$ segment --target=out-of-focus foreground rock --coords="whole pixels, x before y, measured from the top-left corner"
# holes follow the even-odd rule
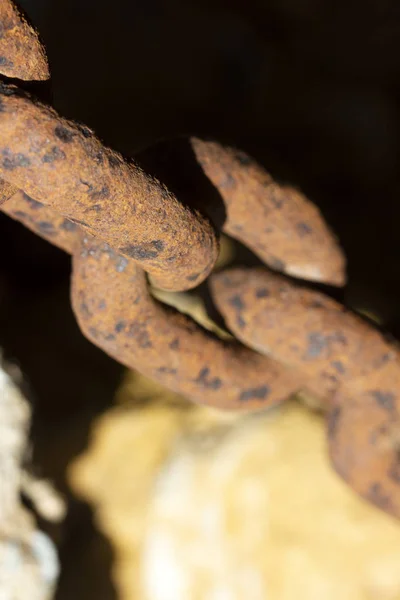
[[[110,538],[115,550],[114,579],[120,600],[321,600],[398,600],[400,596],[400,525],[355,496],[330,469],[326,453],[323,418],[295,401],[268,414],[248,416],[224,414],[200,407],[193,407],[138,376],[129,375],[118,395],[117,404],[94,423],[90,445],[86,452],[71,465],[69,476],[72,487],[93,506],[99,527]]]
[[[53,544],[47,536],[38,529],[32,512],[23,506],[21,493],[27,498],[41,516],[50,521],[60,520],[63,516],[64,508],[63,503],[48,483],[36,480],[23,469],[27,452],[31,413],[29,404],[8,374],[0,367],[0,600],[51,600],[59,573],[58,558]]]

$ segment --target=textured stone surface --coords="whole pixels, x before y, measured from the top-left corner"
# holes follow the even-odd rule
[[[135,376],[130,376],[120,392],[119,404],[94,424],[90,448],[70,469],[70,480],[75,490],[93,505],[100,527],[113,543],[115,550],[114,578],[120,600],[207,600],[212,599],[253,600],[321,600],[397,600],[400,593],[400,528],[397,522],[361,500],[341,482],[329,466],[322,418],[293,403],[264,415],[240,416],[199,407],[190,408],[177,397]]]
[[[53,544],[45,534],[38,530],[33,515],[22,505],[21,498],[22,490],[29,499],[31,483],[35,486],[36,491],[31,499],[39,510],[43,507],[42,516],[50,516],[56,520],[62,516],[62,506],[47,485],[43,488],[24,473],[22,464],[25,459],[31,414],[29,404],[4,370],[0,367],[0,596],[1,600],[52,600],[59,571],[58,558]]]

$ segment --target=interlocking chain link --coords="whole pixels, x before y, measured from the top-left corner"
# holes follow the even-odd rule
[[[3,81],[0,85],[0,209],[73,256],[72,305],[83,334],[118,361],[145,374],[197,402],[226,409],[258,410],[283,402],[293,394],[306,391],[318,397],[327,414],[327,434],[331,459],[337,471],[358,493],[387,512],[400,518],[400,425],[399,420],[400,358],[398,348],[356,315],[323,294],[305,288],[266,268],[234,268],[215,273],[210,276],[211,292],[232,333],[243,343],[220,340],[185,316],[154,300],[147,287],[146,272],[160,289],[185,291],[201,283],[211,272],[218,255],[218,234],[208,217],[182,203],[165,185],[114,151],[105,147],[87,127],[68,121],[12,83]],[[345,283],[345,261],[337,241],[315,206],[293,187],[280,185],[245,153],[194,137],[189,141],[199,166],[225,202],[226,217],[222,230],[251,248],[270,268],[295,277],[337,285]],[[48,75],[43,50],[34,31],[22,20],[9,0],[0,0],[1,46],[0,70],[6,77],[42,79]]]

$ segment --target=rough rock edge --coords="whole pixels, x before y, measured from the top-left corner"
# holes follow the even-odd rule
[[[15,369],[6,367],[0,356],[0,587],[2,598],[17,600],[52,600],[59,573],[59,565],[56,550],[51,540],[42,532],[37,529],[34,517],[23,505],[21,499],[21,491],[28,495],[32,477],[27,475],[23,467],[28,447],[28,439],[31,417],[30,405],[19,389],[14,380],[19,378]],[[61,510],[62,501],[52,490],[53,497]],[[64,514],[62,510],[55,511],[58,519]]]

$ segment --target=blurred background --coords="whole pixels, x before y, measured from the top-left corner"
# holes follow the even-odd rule
[[[2,214],[0,218],[0,343],[7,358],[20,365],[25,377],[26,392],[34,408],[32,434],[34,469],[53,480],[69,501],[66,522],[49,530],[59,549],[62,569],[56,599],[137,600],[212,600],[322,598],[399,600],[400,596],[400,526],[358,500],[333,476],[326,461],[320,416],[294,405],[264,417],[235,417],[188,406],[185,402],[112,362],[79,334],[69,303],[70,259]],[[22,7],[39,30],[48,52],[52,77],[52,103],[62,115],[89,124],[106,144],[132,157],[161,141],[194,134],[233,144],[250,153],[274,175],[301,188],[319,206],[340,239],[349,261],[349,285],[335,295],[353,308],[373,315],[393,336],[400,335],[399,153],[400,113],[400,6],[393,0],[340,3],[326,0],[191,0],[19,0]]]

